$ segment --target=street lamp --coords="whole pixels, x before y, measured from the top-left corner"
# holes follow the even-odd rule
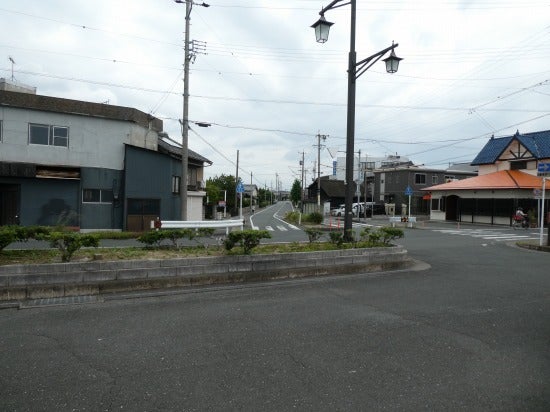
[[[388,58],[382,60],[386,63],[386,69],[388,73],[394,73],[398,70],[399,62],[403,59],[396,56],[394,50],[399,44],[394,44],[358,62],[355,49],[356,25],[356,0],[333,0],[329,5],[325,7],[319,12],[320,19],[311,26],[315,29],[317,42],[324,43],[328,40],[328,34],[333,23],[326,20],[324,14],[329,10],[349,5],[351,6],[350,43],[350,47],[348,63],[348,90],[347,113],[346,158],[345,214],[344,221],[344,237],[347,241],[352,239],[352,221],[353,217],[352,206],[354,193],[352,184],[353,180],[354,144],[355,122],[355,106],[356,80],[374,64],[379,60],[389,51],[392,51]]]

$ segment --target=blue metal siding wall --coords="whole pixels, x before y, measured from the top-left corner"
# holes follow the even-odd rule
[[[37,179],[15,178],[1,178],[0,183],[11,184],[20,186],[20,224],[25,226],[34,225],[45,225],[52,226],[56,225],[79,226],[80,222],[79,197],[79,180],[59,179]]]
[[[93,203],[81,203],[81,228],[84,229],[123,229],[123,204],[122,200],[123,196],[121,192],[122,188],[123,171],[117,170],[94,168],[81,168],[81,187],[79,196],[80,202],[82,202],[82,189],[89,189],[112,190],[114,198],[112,203],[105,203],[99,204]]]
[[[180,195],[172,195],[172,176],[181,176],[181,162],[169,156],[155,152],[129,146],[126,146],[125,167],[125,198],[154,199],[160,199],[161,218],[165,220],[180,220]]]

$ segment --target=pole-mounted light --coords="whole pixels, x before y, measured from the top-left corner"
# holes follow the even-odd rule
[[[392,48],[390,56],[382,60],[385,62],[386,66],[386,71],[393,74],[393,73],[397,72],[399,66],[399,62],[404,59],[396,56],[394,48],[393,50]]]
[[[316,41],[319,43],[325,43],[328,39],[330,28],[334,23],[330,22],[325,19],[324,15],[321,15],[318,21],[314,23],[311,27],[314,28],[316,36]]]
[[[355,123],[355,106],[356,80],[374,64],[384,56],[387,52],[390,52],[390,56],[382,60],[386,63],[386,69],[388,73],[393,73],[397,72],[400,60],[403,59],[396,56],[394,50],[399,44],[395,44],[370,56],[358,62],[355,49],[356,25],[356,6],[357,0],[333,0],[319,12],[320,17],[318,21],[311,26],[315,31],[317,43],[325,43],[328,39],[329,30],[333,23],[327,21],[324,17],[325,12],[337,8],[345,6],[351,6],[350,20],[350,46],[348,62],[348,91],[347,114],[346,151],[346,173],[344,235],[345,240],[352,240],[354,237],[352,231],[352,217],[353,187],[352,183],[354,179],[353,173],[354,157]]]

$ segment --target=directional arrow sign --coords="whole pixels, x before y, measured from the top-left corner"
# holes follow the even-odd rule
[[[538,166],[538,173],[550,173],[550,163],[539,163]]]
[[[410,186],[407,186],[406,190],[405,188],[405,195],[408,196],[412,196],[413,194],[413,190]]]
[[[240,182],[239,182],[236,188],[236,192],[239,193],[244,193],[244,187],[242,183]]]

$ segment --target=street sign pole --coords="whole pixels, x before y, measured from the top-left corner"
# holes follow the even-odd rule
[[[541,209],[540,218],[540,231],[539,242],[539,246],[543,246],[543,237],[544,225],[545,203],[545,194],[546,182],[547,178],[543,176],[542,197]],[[547,243],[550,245],[550,223],[549,226],[549,238]]]
[[[242,200],[244,191],[244,187],[242,183],[242,182],[239,181],[236,188],[236,191],[239,195],[240,200],[239,213],[239,217],[242,221],[243,218],[242,211]]]
[[[540,213],[540,227],[539,246],[543,246],[543,235],[544,225],[545,203],[545,193],[547,176],[550,174],[550,163],[539,163],[537,168],[538,174],[542,178],[543,182],[542,189],[542,195]],[[550,221],[549,226],[547,243],[550,247]]]
[[[408,221],[410,221],[411,213],[411,197],[413,193],[413,190],[410,185],[406,187],[405,194],[407,197],[408,195]]]

